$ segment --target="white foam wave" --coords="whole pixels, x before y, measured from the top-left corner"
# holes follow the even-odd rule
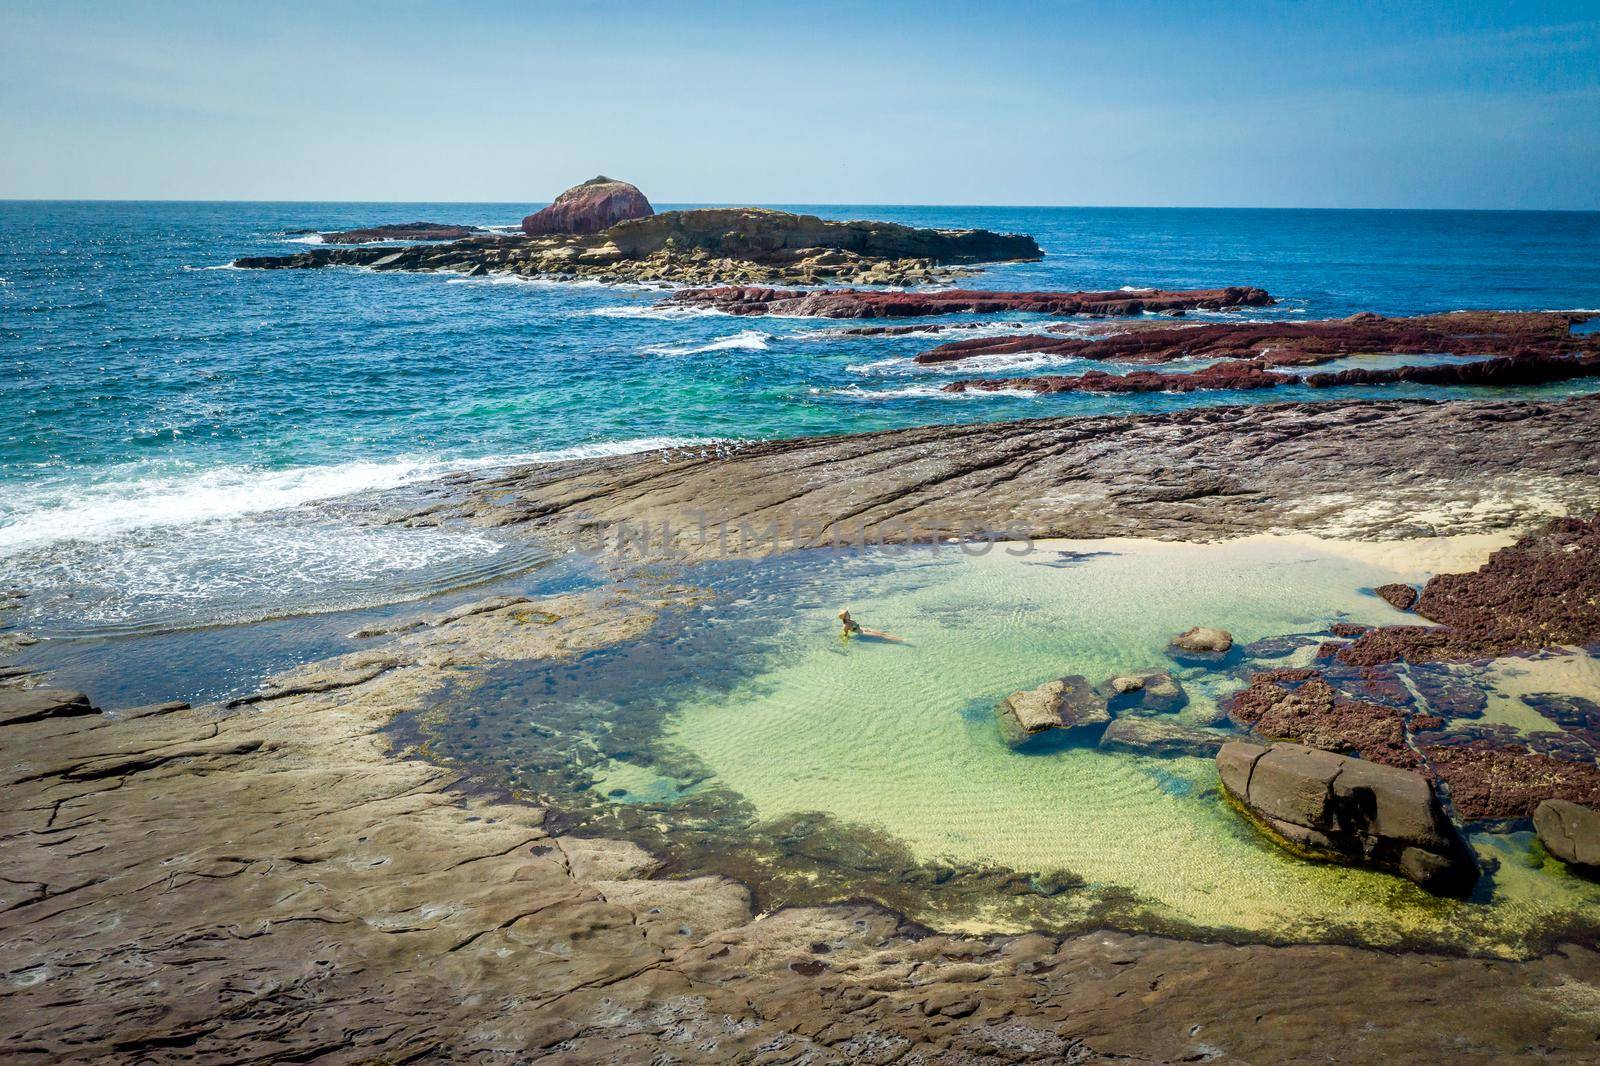
[[[653,345],[641,349],[646,354],[662,356],[685,356],[722,351],[764,351],[769,349],[774,335],[756,330],[745,330],[736,334],[699,345]]]
[[[179,528],[128,532],[109,542],[71,542],[15,558],[0,558],[0,579],[27,586],[30,594],[24,605],[30,624],[66,631],[118,632],[206,625],[394,602],[487,577],[528,557],[481,531],[358,526],[298,515],[219,518]]]
[[[987,399],[1000,397],[1037,399],[1039,395],[1031,391],[1011,389],[993,391],[981,390],[971,390],[960,392],[946,392],[939,385],[921,384],[893,388],[873,389],[854,386],[830,390],[812,389],[813,394],[851,401],[879,402],[910,399],[959,400]]]
[[[847,372],[870,376],[907,376],[924,374],[969,376],[975,373],[1042,369],[1087,368],[1105,365],[1078,357],[1044,353],[1030,353],[1024,352],[975,356],[955,361],[931,364],[919,364],[911,357],[889,358],[862,364],[846,365]]]
[[[658,436],[592,443],[542,451],[467,459],[408,457],[272,470],[253,466],[224,466],[207,470],[169,469],[157,474],[135,468],[90,484],[63,479],[45,484],[0,486],[0,558],[38,547],[68,541],[101,542],[136,530],[178,527],[279,510],[349,495],[382,491],[437,478],[451,472],[609,456],[662,449],[685,449],[723,444],[717,439]]]
[[[666,291],[671,287],[663,284],[642,282],[617,282],[586,278],[525,277],[520,275],[493,272],[475,276],[461,276],[449,278],[445,284],[484,285],[510,285],[561,290],[584,289],[599,289],[656,292]]]
[[[665,321],[705,317],[733,317],[729,313],[716,309],[678,305],[630,305],[617,307],[592,308],[585,312],[588,315],[611,318],[660,320]]]
[[[322,233],[311,233],[307,234],[297,235],[283,238],[284,243],[291,243],[311,245],[320,245],[325,243]]]

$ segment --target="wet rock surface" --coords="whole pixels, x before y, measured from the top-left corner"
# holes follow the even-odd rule
[[[1303,853],[1372,865],[1395,872],[1435,893],[1461,895],[1469,891],[1479,876],[1475,860],[1441,810],[1430,782],[1420,774],[1296,744],[1258,745],[1235,741],[1225,744],[1216,756],[1219,773],[1226,791],[1267,828]]]
[[[1375,594],[1397,609],[1402,611],[1409,610],[1414,606],[1420,595],[1419,591],[1409,584],[1392,583],[1379,586],[1373,590]]]
[[[1133,713],[1141,712],[1157,714],[1175,712],[1188,703],[1188,696],[1181,683],[1166,670],[1151,669],[1118,675],[1108,679],[1099,688],[1108,698],[1108,705],[1114,714],[1126,712]]]
[[[826,281],[903,285],[945,281],[969,272],[976,263],[1039,257],[1039,250],[1030,237],[977,230],[932,230],[875,222],[838,222],[757,207],[666,212],[628,219],[598,231],[559,232],[530,234],[472,236],[446,244],[369,248],[315,248],[290,256],[242,257],[233,264],[244,269],[315,269],[337,266],[365,267],[376,270],[427,271],[534,278],[707,285],[766,283],[816,284]]]
[[[1212,290],[1125,292],[1003,292],[976,290],[952,290],[921,292],[892,292],[849,290],[804,291],[742,286],[678,291],[664,301],[666,305],[703,308],[738,315],[780,314],[790,316],[861,319],[911,317],[964,313],[1024,312],[1057,315],[1100,315],[1133,316],[1152,311],[1222,308],[1271,305],[1273,298],[1262,289],[1240,286]]]
[[[1257,673],[1248,688],[1229,699],[1228,712],[1233,720],[1263,737],[1275,740],[1290,740],[1329,751],[1354,753],[1363,759],[1405,769],[1421,767],[1422,757],[1408,745],[1407,712],[1372,702],[1346,698],[1315,671],[1306,670],[1304,679]]]
[[[620,222],[653,216],[654,210],[642,192],[632,184],[602,176],[598,176],[563,192],[547,207],[524,218],[521,224],[522,231],[530,237],[557,234],[593,234],[609,229]]]

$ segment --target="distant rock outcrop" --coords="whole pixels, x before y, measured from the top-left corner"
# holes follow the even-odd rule
[[[655,210],[640,190],[632,184],[602,176],[597,176],[560,194],[549,206],[524,218],[522,222],[522,231],[530,237],[558,234],[593,234],[606,230],[621,222],[651,217]]]
[[[357,244],[384,241],[451,241],[486,232],[480,228],[461,225],[419,221],[395,224],[387,224],[344,231],[323,232],[319,235],[324,244]]]
[[[667,213],[617,227],[610,237],[626,257],[641,257],[661,250],[700,251],[715,256],[756,261],[812,256],[823,250],[875,259],[924,259],[937,264],[953,264],[1038,259],[1042,252],[1031,236],[976,229],[932,229],[875,221],[836,221],[762,208],[721,208]]]

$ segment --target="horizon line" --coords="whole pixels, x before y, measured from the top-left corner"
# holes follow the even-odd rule
[[[1044,210],[1174,210],[1386,212],[1577,214],[1600,213],[1600,207],[1430,207],[1396,206],[1372,207],[1316,205],[1156,204],[981,203],[832,201],[747,202],[716,200],[712,201],[660,201],[668,210],[728,207],[772,208],[797,207],[937,208]],[[524,200],[280,199],[137,197],[0,197],[0,203],[81,204],[275,204],[294,205],[351,204],[527,205],[540,207],[553,201]]]

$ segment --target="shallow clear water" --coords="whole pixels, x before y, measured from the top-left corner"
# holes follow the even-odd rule
[[[289,204],[0,202],[0,584],[49,585],[21,620],[57,630],[238,619],[241,582],[225,560],[251,557],[280,597],[319,610],[450,582],[450,574],[516,566],[480,533],[455,529],[384,537],[334,528],[318,514],[262,521],[254,516],[341,494],[389,489],[456,468],[714,438],[765,438],[915,424],[1295,399],[1294,390],[1262,395],[1029,396],[938,392],[950,368],[916,368],[908,358],[933,343],[926,337],[842,338],[838,323],[657,313],[652,290],[346,271],[252,272],[218,269],[239,255],[289,253],[304,246],[285,231],[422,219],[490,224],[515,222],[528,204]],[[1600,214],[1080,209],[827,206],[819,214],[1032,232],[1049,255],[1043,262],[1000,267],[966,284],[1040,289],[1260,284],[1286,300],[1273,314],[1312,317],[1368,310],[1397,314],[1465,308],[1600,308]],[[976,365],[985,374],[1050,364],[1026,357]],[[1449,390],[1404,386],[1383,395],[1447,395]],[[80,580],[63,584],[57,563],[71,566]]]
[[[1526,836],[1480,834],[1473,843],[1499,866],[1469,903],[1437,900],[1394,876],[1294,859],[1262,839],[1222,798],[1211,759],[1144,757],[1070,746],[1018,753],[1000,742],[992,709],[1006,693],[1075,672],[1097,682],[1118,672],[1165,665],[1169,637],[1197,623],[1229,628],[1241,642],[1289,633],[1317,633],[1339,618],[1374,624],[1406,620],[1366,588],[1426,576],[1301,540],[1263,539],[1222,545],[1080,542],[1026,556],[911,553],[899,561],[820,554],[757,569],[707,568],[699,574],[716,595],[638,645],[565,666],[505,666],[433,709],[428,738],[433,752],[477,765],[492,777],[566,807],[599,802],[621,824],[645,833],[656,818],[673,827],[656,844],[759,883],[768,905],[809,900],[818,878],[836,895],[877,894],[929,922],[977,930],[1100,923],[1276,940],[1323,939],[1517,953],[1555,930],[1600,920],[1600,888],[1539,865]],[[840,862],[808,867],[820,844],[789,840],[795,822],[820,815],[837,838],[866,840],[909,870],[893,885],[870,862],[839,879]],[[925,871],[999,868],[1082,886],[1043,899],[956,888]],[[1177,718],[1192,725],[1212,720],[1216,698],[1240,684],[1227,671],[1181,671],[1192,700]],[[835,615],[840,607],[911,642],[908,646],[838,639]],[[554,756],[581,751],[570,767]]]

